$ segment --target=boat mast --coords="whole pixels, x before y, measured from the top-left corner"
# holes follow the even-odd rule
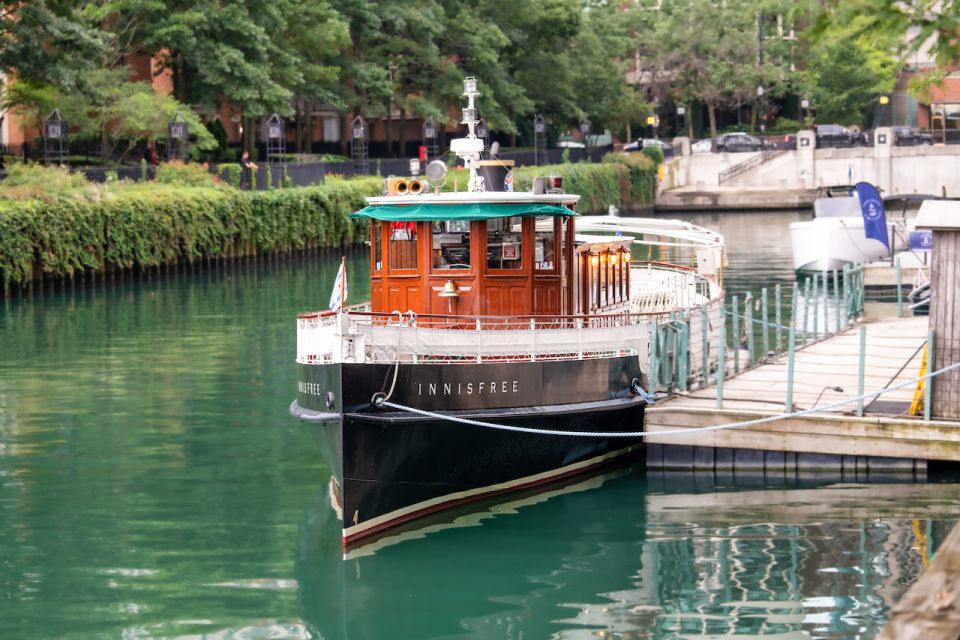
[[[477,91],[477,83],[476,78],[471,76],[464,79],[464,95],[468,100],[468,105],[462,109],[462,124],[466,124],[468,128],[468,135],[464,138],[458,138],[451,141],[450,148],[453,153],[463,160],[465,168],[469,170],[468,191],[473,192],[481,192],[485,190],[483,177],[477,175],[477,170],[484,146],[484,141],[476,136],[475,129],[478,122],[475,104],[475,98],[480,95]]]

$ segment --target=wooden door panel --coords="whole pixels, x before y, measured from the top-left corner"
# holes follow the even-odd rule
[[[483,313],[487,315],[510,316],[531,314],[531,293],[525,282],[515,283],[488,283],[485,289],[484,303],[485,307]]]
[[[382,310],[389,313],[398,310],[404,313],[411,310],[417,313],[422,313],[419,281],[415,284],[407,285],[390,285],[388,289],[387,300],[387,308]]]
[[[532,313],[536,315],[560,315],[560,282],[536,283],[533,290],[533,308]]]

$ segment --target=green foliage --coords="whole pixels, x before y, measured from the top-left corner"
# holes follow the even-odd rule
[[[896,81],[896,60],[889,51],[877,50],[858,39],[849,37],[845,29],[841,32],[823,36],[820,43],[810,54],[803,77],[808,90],[808,95],[816,109],[816,119],[820,123],[862,124],[868,110],[876,101],[879,94],[887,93],[892,90]]]
[[[646,146],[641,149],[642,154],[649,158],[656,165],[662,164],[664,160],[664,155],[662,149],[657,146]]]
[[[37,164],[12,163],[7,167],[7,176],[0,184],[0,200],[20,200],[35,199],[46,201],[68,198],[86,197],[87,194],[96,192],[97,187],[88,182],[82,173],[71,173],[66,167],[47,167]]]
[[[186,163],[176,160],[159,164],[156,169],[156,182],[163,184],[169,184],[181,186],[210,187],[214,185],[213,175],[203,165],[192,163]]]
[[[657,165],[648,156],[641,154],[610,153],[604,156],[603,163],[621,165],[625,167],[628,186],[627,197],[623,200],[628,203],[643,206],[653,206],[655,198],[657,175]]]
[[[367,226],[350,218],[351,213],[365,205],[364,197],[380,193],[380,180],[365,179],[349,181],[331,179],[325,186],[255,192],[249,192],[205,186],[176,186],[168,184],[144,183],[118,185],[95,198],[75,197],[0,201],[0,282],[26,284],[36,264],[45,272],[66,277],[85,269],[99,269],[109,264],[125,268],[154,266],[180,261],[229,255],[255,247],[260,251],[290,250],[307,246],[332,246],[363,240]],[[26,180],[21,173],[17,189]]]
[[[653,186],[657,170],[647,158],[633,158],[619,154],[608,154],[603,163],[583,163],[514,168],[515,186],[517,190],[530,190],[536,176],[559,175],[564,179],[564,189],[569,193],[575,193],[581,196],[577,209],[581,213],[587,214],[606,213],[610,204],[617,206],[648,206],[653,204]],[[622,160],[613,156],[621,156]]]
[[[236,188],[240,189],[242,167],[236,163],[223,163],[218,165],[218,170],[223,174],[225,174],[226,183]]]

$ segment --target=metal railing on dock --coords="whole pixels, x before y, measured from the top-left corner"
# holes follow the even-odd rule
[[[731,295],[729,306],[721,316],[710,318],[703,309],[673,313],[667,322],[658,322],[654,330],[658,339],[651,341],[650,392],[682,392],[716,383],[718,408],[723,404],[723,383],[730,367],[734,375],[770,358],[786,353],[793,354],[797,348],[842,331],[864,313],[864,268],[862,264],[810,276],[802,284],[794,282],[787,300],[780,284],[776,285],[771,296],[769,288],[763,288],[758,299],[749,291],[743,298],[738,294]],[[726,336],[724,341],[709,340],[713,322],[720,322],[719,335]]]

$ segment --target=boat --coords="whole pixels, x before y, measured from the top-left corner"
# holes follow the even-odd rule
[[[878,240],[866,236],[864,222],[857,193],[850,186],[823,188],[814,202],[814,216],[812,220],[794,222],[789,225],[794,269],[798,271],[815,272],[842,270],[844,266],[858,263],[869,264],[887,259],[906,246],[909,233],[913,230],[912,223],[913,216],[923,201],[939,197],[925,194],[903,194],[885,197],[883,201],[885,211],[895,213],[886,217],[890,247]]]
[[[508,191],[511,180],[486,180],[478,169],[484,142],[475,136],[475,79],[465,81],[467,137],[453,140],[450,147],[469,172],[466,191],[444,192],[438,188],[446,173],[442,162],[427,166],[427,180],[387,178],[384,195],[368,198],[367,206],[353,215],[370,223],[370,302],[336,309],[299,314],[297,321],[297,393],[289,413],[304,421],[320,424],[330,469],[329,496],[342,525],[344,547],[445,510],[562,481],[630,460],[641,452],[645,407],[659,387],[649,382],[651,335],[662,345],[686,317],[691,360],[683,370],[690,380],[707,377],[715,366],[724,294],[716,276],[698,273],[696,265],[632,260],[632,245],[660,232],[651,225],[648,234],[584,236],[576,234],[578,195],[566,193],[555,175],[536,178],[531,192]],[[691,241],[669,243],[669,250],[698,255]],[[716,235],[705,234],[711,247],[699,251],[703,260],[716,249]],[[723,256],[712,255],[718,268]]]

